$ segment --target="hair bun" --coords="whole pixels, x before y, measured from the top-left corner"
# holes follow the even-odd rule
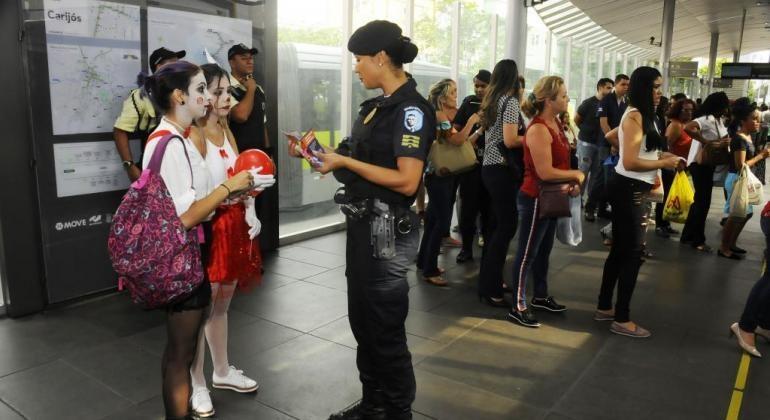
[[[402,35],[401,40],[401,50],[400,57],[402,63],[409,63],[413,62],[417,55],[419,50],[417,46],[413,43],[412,43],[410,38]]]

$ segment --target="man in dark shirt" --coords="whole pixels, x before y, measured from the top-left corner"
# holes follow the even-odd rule
[[[476,225],[477,216],[480,212],[482,232],[488,225],[487,220],[489,213],[489,196],[481,179],[481,165],[483,160],[485,143],[484,134],[478,136],[469,135],[469,139],[476,138],[475,147],[478,164],[473,170],[459,175],[460,206],[459,219],[459,225],[462,238],[462,249],[456,259],[457,263],[462,263],[473,260],[473,241],[477,230]],[[473,114],[478,113],[483,99],[491,79],[491,73],[486,70],[480,70],[474,78],[474,94],[465,98],[459,108],[454,120],[454,128],[459,131],[464,128],[468,120]],[[477,132],[479,125],[472,127],[471,132]]]
[[[622,117],[627,107],[627,102],[625,97],[628,91],[630,79],[626,74],[618,74],[615,78],[614,91],[603,98],[598,109],[599,121],[601,129],[599,136],[600,157],[603,161],[608,156],[614,156],[618,154],[617,148],[617,144],[610,144],[604,135],[619,125]],[[614,172],[614,166],[604,165],[604,181],[606,185],[610,177]],[[611,215],[602,204],[598,209],[597,216],[602,218],[609,219]],[[606,202],[606,187],[603,196],[599,201]]]
[[[228,57],[232,72],[231,82],[232,86],[231,93],[235,103],[230,113],[230,127],[234,135],[239,151],[250,149],[260,149],[271,155],[271,148],[266,129],[266,98],[263,90],[255,81],[253,77],[254,67],[254,57],[259,51],[255,48],[250,48],[243,44],[236,44],[228,50]]]
[[[575,122],[579,128],[577,151],[578,167],[585,175],[589,181],[586,190],[587,199],[584,208],[586,221],[595,221],[594,215],[597,205],[599,200],[604,187],[602,163],[599,152],[600,148],[599,142],[601,130],[598,113],[600,104],[604,97],[610,93],[614,84],[610,78],[602,78],[597,83],[595,95],[583,101],[576,111]]]

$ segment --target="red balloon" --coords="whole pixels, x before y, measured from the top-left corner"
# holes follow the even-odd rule
[[[234,170],[236,174],[244,170],[256,169],[261,167],[260,174],[271,175],[275,175],[275,165],[271,158],[263,151],[256,149],[248,149],[240,153],[236,160]],[[260,194],[260,191],[252,191],[248,194],[255,197]]]
[[[234,169],[236,173],[246,170],[255,169],[261,167],[260,174],[275,175],[275,165],[271,158],[263,151],[256,149],[249,149],[240,153],[236,160]]]

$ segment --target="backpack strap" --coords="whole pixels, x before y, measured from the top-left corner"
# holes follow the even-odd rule
[[[193,172],[189,155],[184,140],[179,136],[168,131],[158,142],[150,161],[146,169],[159,174],[164,154],[169,142],[174,139],[179,139],[181,143],[189,166],[192,186],[194,187],[193,176]],[[154,135],[149,138],[158,137]]]

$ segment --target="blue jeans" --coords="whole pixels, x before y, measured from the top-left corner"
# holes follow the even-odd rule
[[[585,176],[588,183],[585,189],[586,193],[585,210],[588,212],[592,212],[598,207],[602,209],[606,207],[604,190],[605,186],[603,161],[609,154],[609,149],[605,147],[600,147],[594,144],[588,143],[580,140],[577,147],[578,168]]]
[[[518,195],[517,204],[519,216],[520,233],[518,239],[518,245],[513,270],[515,305],[514,309],[521,312],[527,309],[526,294],[526,281],[528,272],[531,267],[534,278],[534,298],[548,298],[548,288],[547,279],[550,253],[553,247],[556,227],[556,219],[538,219],[538,199],[531,197],[520,191]]]
[[[438,176],[434,174],[427,174],[425,178],[425,186],[429,201],[427,209],[423,235],[419,250],[417,261],[417,267],[423,271],[424,276],[431,277],[440,275],[437,261],[440,250],[442,238],[446,235],[450,228],[452,216],[453,198],[455,190],[455,176]]]

